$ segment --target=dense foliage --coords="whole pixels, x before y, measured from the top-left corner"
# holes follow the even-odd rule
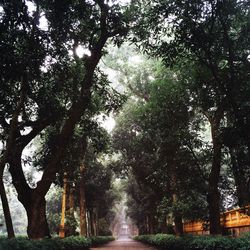
[[[15,239],[8,240],[4,238],[0,238],[0,249],[13,250],[17,249],[24,250],[28,249],[33,250],[39,250],[37,249],[46,250],[56,250],[60,249],[69,250],[86,250],[90,248],[91,244],[91,239],[86,238],[82,237],[68,237],[64,239],[54,238],[56,239],[44,239],[40,241],[38,241],[30,240],[25,237],[18,237]]]
[[[40,241],[38,241],[30,240],[25,237],[20,236],[15,239],[8,240],[5,238],[0,238],[0,249],[3,250],[17,250],[15,249],[24,250],[28,249],[31,250],[39,250],[37,249],[44,250],[86,250],[92,247],[104,244],[114,240],[114,238],[110,236],[101,236],[88,238],[82,237],[73,236],[62,239],[57,238],[49,239],[44,239]]]
[[[186,250],[190,249],[207,250],[225,249],[236,250],[245,250],[250,249],[249,245],[250,241],[249,237],[247,236],[236,239],[229,238],[225,237],[199,236],[187,236],[182,238],[171,235],[161,234],[155,235],[143,235],[135,237],[134,239],[153,246],[158,247],[165,250]]]
[[[114,143],[120,154],[120,164],[126,169],[130,169],[136,183],[128,188],[130,199],[129,204],[142,204],[139,208],[146,214],[152,215],[144,217],[133,208],[129,212],[140,226],[148,227],[147,232],[151,232],[150,224],[155,225],[155,220],[160,216],[155,212],[161,210],[173,217],[176,233],[182,234],[181,218],[192,219],[188,213],[195,210],[195,215],[209,222],[210,234],[221,234],[220,212],[231,206],[243,206],[249,203],[249,172],[250,168],[249,145],[249,64],[249,1],[171,1],[135,1],[135,7],[138,11],[131,41],[136,43],[137,47],[151,57],[156,59],[155,65],[161,59],[163,65],[159,71],[153,67],[148,71],[146,64],[141,63],[132,77],[125,78],[125,86],[133,96],[118,119],[117,130],[114,135]],[[129,66],[132,70],[127,70],[127,64],[121,71],[125,77],[133,70],[134,65]],[[148,72],[142,80],[139,76],[144,69]],[[202,204],[198,208],[194,204]],[[148,204],[158,204],[152,207]]]
[[[111,101],[116,99],[112,94],[104,75],[99,71],[97,66],[104,53],[107,42],[111,40],[116,45],[121,43],[128,30],[128,23],[127,8],[115,3],[109,5],[104,1],[33,1],[18,0],[14,1],[0,1],[0,27],[1,31],[0,48],[2,55],[0,63],[1,70],[0,109],[1,117],[0,121],[1,139],[2,143],[0,169],[1,177],[0,190],[9,237],[14,237],[10,213],[2,179],[2,174],[7,163],[17,192],[19,200],[26,209],[28,220],[28,228],[27,233],[31,239],[42,238],[50,235],[46,218],[46,205],[45,196],[61,167],[60,162],[65,155],[76,126],[87,113],[90,105],[93,109],[101,104],[107,108],[117,105]],[[22,166],[22,154],[29,143],[35,138],[39,138],[46,129],[56,130],[57,134],[50,154],[43,163],[43,176],[34,189],[28,185]],[[109,96],[108,103],[91,93],[100,91],[102,96]],[[77,54],[78,47],[86,51],[82,57]]]
[[[91,237],[91,244],[93,247],[108,243],[109,242],[115,240],[115,238],[111,236],[94,236],[96,237]]]

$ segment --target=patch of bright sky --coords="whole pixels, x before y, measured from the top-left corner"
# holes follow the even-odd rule
[[[103,128],[105,128],[110,134],[114,128],[116,124],[115,120],[114,119],[112,114],[109,116],[100,115],[98,118],[98,120]]]
[[[111,68],[106,66],[103,60],[102,60],[100,64],[100,67],[105,74],[107,74],[108,78],[108,79],[111,83],[112,87],[118,91],[118,92],[123,93],[125,92],[125,88],[119,82],[118,72],[115,70]],[[114,115],[111,115],[105,119],[101,122],[101,126],[103,126],[110,134],[114,128],[116,124],[115,120],[113,116]],[[143,62],[143,60],[142,56],[138,55],[135,55],[128,58],[128,63],[133,65],[137,65]],[[124,62],[120,59],[118,59],[117,63],[122,66],[122,65]]]
[[[84,46],[79,45],[76,49],[76,53],[78,57],[79,56],[81,59],[84,55],[91,56],[91,51],[89,49],[82,47]]]
[[[39,28],[46,31],[48,30],[48,22],[45,16],[45,14],[44,16],[42,12],[41,15],[39,22]],[[26,1],[26,4],[28,8],[28,12],[32,15],[36,10],[36,6],[34,5],[35,4],[29,1]]]
[[[127,60],[131,63],[139,64],[143,62],[143,60],[141,56],[140,55],[137,55],[129,57],[129,60]]]

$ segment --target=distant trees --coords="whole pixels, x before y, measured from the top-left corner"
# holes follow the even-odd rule
[[[147,82],[147,100],[140,98],[135,94],[138,99],[132,101],[126,105],[118,120],[118,124],[113,136],[114,146],[121,154],[121,159],[120,164],[130,169],[135,177],[137,188],[142,191],[133,193],[129,188],[128,196],[132,196],[134,202],[145,209],[144,214],[150,213],[145,224],[144,230],[148,229],[148,233],[157,231],[157,224],[156,213],[164,199],[168,201],[168,205],[173,216],[175,225],[175,232],[182,235],[182,217],[189,217],[186,212],[202,201],[201,210],[204,205],[205,186],[203,181],[206,163],[202,164],[202,143],[199,137],[201,119],[195,115],[195,111],[191,106],[188,90],[178,73],[159,67],[155,75],[151,76],[154,80]],[[143,202],[148,196],[151,197],[147,202]],[[152,215],[149,207],[153,209]],[[137,86],[141,83],[135,82]],[[145,206],[149,206],[147,210]]]
[[[119,198],[116,194],[116,191],[113,187],[112,182],[113,178],[112,171],[109,169],[96,159],[97,154],[93,152],[90,145],[86,152],[86,156],[84,160],[84,164],[86,167],[83,180],[78,165],[76,167],[67,177],[66,204],[66,213],[65,230],[66,236],[68,236],[76,234],[76,227],[80,225],[80,235],[84,236],[112,234],[109,230],[109,226],[114,215],[112,211],[113,206],[118,201],[119,203]],[[61,199],[62,191],[60,190],[56,196],[58,198],[56,202],[54,193],[48,197],[48,206],[47,210],[48,214],[48,221],[50,226],[51,232],[58,233],[61,216]],[[83,211],[81,211],[82,202],[84,204]],[[84,198],[81,192],[84,192]]]

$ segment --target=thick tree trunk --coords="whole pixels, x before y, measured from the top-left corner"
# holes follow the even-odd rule
[[[25,74],[21,79],[20,98],[17,104],[17,106],[12,118],[10,122],[10,128],[8,132],[9,133],[8,138],[6,145],[5,151],[1,157],[0,164],[0,192],[3,210],[6,225],[8,236],[8,238],[13,238],[15,237],[13,225],[7,197],[3,181],[3,175],[6,163],[8,162],[8,159],[11,154],[13,145],[15,144],[15,140],[16,140],[15,136],[17,133],[18,121],[18,117],[20,114],[25,101],[26,93],[26,89],[27,79]]]
[[[87,236],[87,227],[86,210],[86,205],[85,188],[85,166],[83,162],[83,160],[80,166],[80,176],[81,174],[80,183],[80,235],[83,236]]]
[[[178,177],[177,173],[177,169],[175,161],[172,159],[170,160],[172,168],[171,169],[171,184],[170,182],[172,193],[172,203],[176,208],[176,203],[178,204],[179,199],[179,195],[177,183]],[[177,209],[175,208],[174,212],[173,210],[174,224],[174,228],[175,234],[179,236],[183,235],[183,229],[182,216],[181,212]],[[175,150],[172,152],[176,152],[176,150]],[[174,147],[173,148],[174,150]],[[173,155],[174,157],[174,154]]]
[[[60,238],[64,238],[65,236],[65,220],[66,208],[67,192],[68,181],[67,180],[67,173],[64,173],[63,184],[63,190],[61,204],[61,219],[59,229],[59,236]]]
[[[220,119],[213,122],[211,124],[211,130],[213,146],[213,156],[212,165],[209,177],[209,181],[208,194],[207,198],[209,211],[210,233],[210,234],[215,235],[221,234],[220,215],[220,193],[218,189],[218,187],[221,165],[221,154],[222,144],[219,137],[219,133],[218,129],[219,127]]]
[[[29,238],[32,239],[42,239],[45,237],[50,237],[50,234],[48,225],[46,217],[46,201],[44,197],[34,196],[32,200],[27,202],[25,205],[26,213],[27,211],[28,222],[27,233]]]
[[[173,214],[174,218],[174,228],[175,234],[179,236],[183,235],[183,227],[182,216],[178,210],[176,212],[175,210]],[[173,203],[179,202],[178,201],[178,196],[175,192],[172,196],[173,198]]]
[[[37,193],[35,189],[31,189],[27,183],[24,174],[22,170],[21,162],[21,158],[22,150],[20,149],[12,152],[13,156],[10,161],[10,171],[12,176],[13,182],[18,194],[18,199],[23,205],[26,211],[28,220],[27,234],[30,239],[41,239],[45,237],[50,237],[49,229],[46,217],[46,201],[44,196]]]
[[[92,222],[91,222],[93,230],[93,235],[96,236],[97,236],[97,218],[96,211],[95,207],[92,211]]]
[[[175,234],[179,236],[183,235],[183,227],[182,216],[178,214],[175,214],[174,219],[174,224],[175,224],[174,228]]]
[[[210,185],[208,193],[207,201],[208,201],[209,214],[210,230],[210,234],[213,235],[217,235],[221,234],[220,215],[220,194],[217,187],[215,183],[213,184],[212,185],[210,180]]]
[[[150,216],[146,215],[146,219],[145,223],[147,235],[148,234],[150,233],[149,224],[149,217]]]
[[[96,207],[95,212],[95,236],[98,236],[99,234],[99,217],[98,210]]]
[[[69,236],[76,235],[76,221],[74,212],[75,210],[74,192],[74,187],[71,187],[73,186],[69,184],[68,187],[67,194],[67,200],[66,205],[67,203],[66,210],[66,223],[67,225],[66,236]]]
[[[89,210],[89,219],[90,233],[91,236],[94,236],[94,221],[93,214],[93,210],[91,207]]]
[[[149,217],[149,232],[150,234],[154,234],[155,222],[153,218],[153,215],[150,214]]]

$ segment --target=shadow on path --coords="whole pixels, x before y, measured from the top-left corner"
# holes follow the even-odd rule
[[[95,248],[91,248],[91,250],[96,250],[94,249],[103,250],[155,250],[157,249],[148,246],[141,243],[128,238],[128,236],[120,236],[118,239],[105,245]]]

